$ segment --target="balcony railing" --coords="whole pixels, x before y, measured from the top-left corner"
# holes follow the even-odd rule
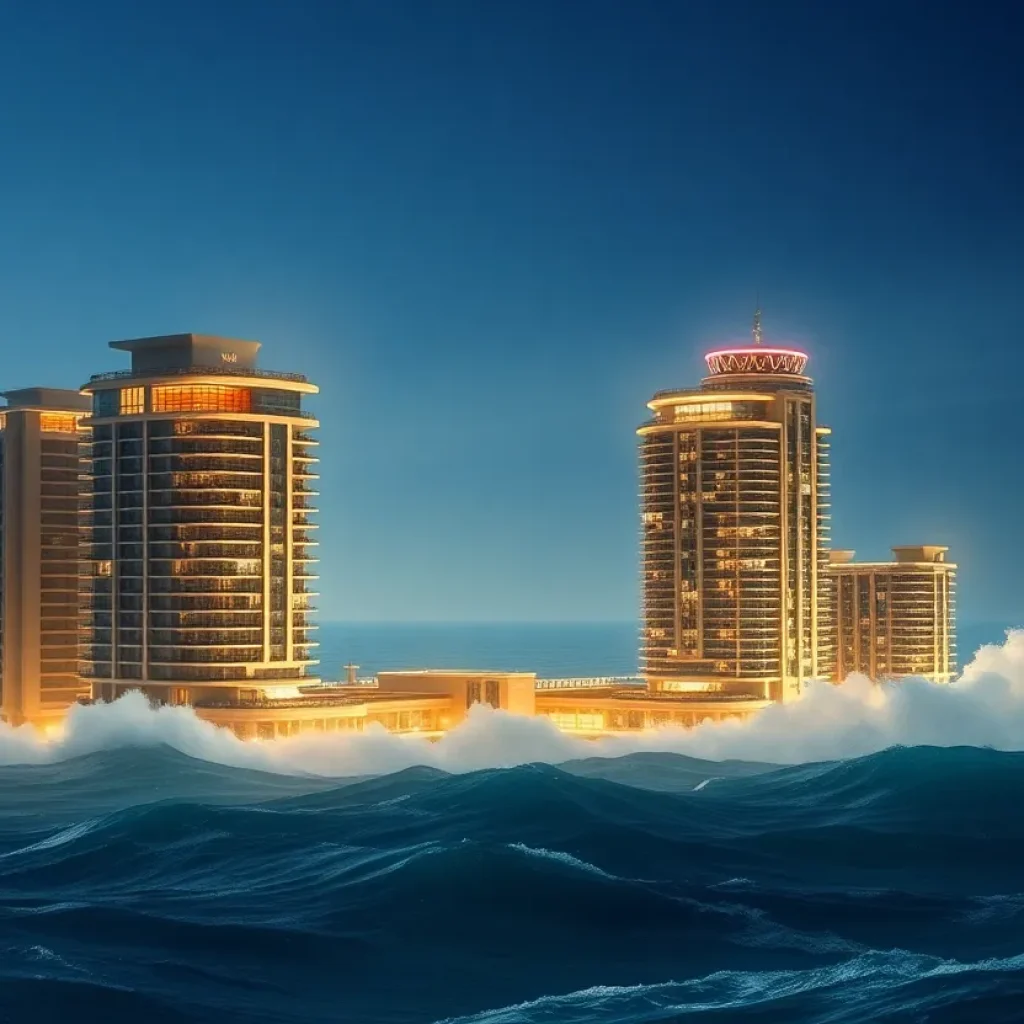
[[[634,676],[610,676],[606,677],[586,677],[543,679],[537,679],[534,687],[538,690],[559,689],[586,689],[643,685],[641,680]]]
[[[306,375],[298,373],[252,368],[245,368],[225,366],[191,366],[172,368],[156,368],[138,372],[131,370],[109,371],[89,376],[90,383],[169,376],[207,376],[212,375],[234,377],[247,377],[303,383],[309,383]]]

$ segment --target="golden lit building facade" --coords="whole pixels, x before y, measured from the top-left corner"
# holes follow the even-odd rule
[[[389,732],[418,735],[434,740],[462,722],[474,705],[479,704],[516,715],[533,716],[536,712],[536,678],[534,673],[469,670],[417,670],[380,672],[373,684],[327,684],[303,686],[291,698],[244,698],[238,701],[204,702],[195,709],[200,718],[231,730],[242,739],[273,739],[308,732],[362,732],[379,726]]]
[[[68,706],[89,689],[81,684],[78,672],[78,597],[81,544],[79,501],[89,399],[75,391],[44,388],[30,388],[5,392],[6,405],[0,409],[0,707],[4,720],[16,725],[27,722],[43,726],[60,719]]]
[[[95,375],[80,393],[38,389],[6,393],[8,406],[0,411],[0,710],[7,721],[49,724],[85,693],[106,701],[138,688],[156,703],[192,705],[200,717],[253,741],[313,732],[386,730],[435,738],[460,723],[475,704],[546,720],[561,730],[588,737],[745,718],[774,702],[795,699],[811,678],[841,680],[856,670],[878,680],[913,675],[946,682],[956,673],[954,570],[943,547],[896,548],[892,563],[854,563],[851,552],[830,552],[829,429],[820,425],[805,352],[763,344],[758,311],[751,344],[710,351],[700,387],[655,393],[639,435],[642,599],[642,680],[536,680],[532,673],[431,670],[380,673],[373,685],[357,682],[353,665],[347,683],[323,684],[317,676],[312,608],[315,597],[317,422],[302,403],[318,389],[303,376],[258,368],[259,343],[188,333],[111,343],[131,356],[131,369]]]
[[[561,731],[585,737],[631,733],[667,727],[693,727],[704,722],[746,718],[767,706],[767,701],[721,696],[692,700],[673,694],[650,693],[644,686],[596,685],[600,680],[536,680],[534,673],[497,671],[430,669],[380,672],[373,684],[325,684],[302,688],[293,698],[203,702],[195,709],[198,717],[234,732],[239,738],[266,740],[311,733],[356,734],[380,728],[393,733],[436,739],[463,722],[476,704],[515,715],[542,718]]]
[[[957,672],[955,629],[955,564],[946,561],[946,546],[907,546],[894,548],[892,562],[854,562],[852,551],[833,551],[827,570],[836,623],[837,647],[836,679],[841,681],[852,672],[863,673],[876,681],[917,675],[935,682],[949,682]]]
[[[84,389],[92,398],[92,451],[85,518],[88,547],[87,577],[84,589],[82,671],[97,698],[112,699],[130,689],[141,689],[160,702],[195,705],[253,700],[315,678],[315,645],[309,616],[315,592],[315,551],[316,421],[301,403],[318,389],[301,375],[257,369],[259,343],[193,333],[110,343],[112,348],[131,354],[131,370],[94,375]]]
[[[795,698],[807,680],[832,675],[834,642],[822,571],[829,545],[828,429],[818,425],[812,379],[805,373],[807,357],[803,352],[761,344],[760,316],[756,313],[753,344],[713,351],[706,356],[709,373],[698,389],[661,391],[648,404],[653,417],[639,428],[642,603],[641,667],[651,690],[684,694],[724,694],[777,701]]]

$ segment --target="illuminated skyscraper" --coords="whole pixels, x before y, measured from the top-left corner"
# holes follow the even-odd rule
[[[837,680],[842,680],[851,672],[861,672],[878,681],[916,675],[937,682],[949,682],[956,673],[955,613],[955,565],[945,560],[946,546],[908,546],[893,548],[894,561],[854,563],[852,551],[833,551],[827,571],[831,579],[837,629]]]
[[[812,381],[805,373],[806,353],[762,344],[759,310],[755,315],[752,344],[713,351],[706,356],[709,372],[698,389],[661,391],[648,404],[654,416],[639,428],[642,531],[642,667],[651,689],[685,693],[716,692],[780,700],[792,699],[808,679],[829,677],[834,669],[834,643],[823,567],[829,545],[828,429],[817,425]]]
[[[5,720],[14,724],[55,722],[84,690],[78,675],[78,598],[81,549],[79,501],[82,471],[82,442],[87,433],[82,423],[89,409],[88,399],[75,391],[40,388],[4,392],[8,404],[0,410],[0,607],[0,707]]]
[[[169,703],[256,701],[272,686],[306,680],[315,662],[308,618],[312,593],[315,443],[309,432],[318,424],[302,407],[302,398],[319,390],[301,375],[257,369],[259,343],[191,334],[110,343],[113,348],[131,353],[132,370],[95,375],[83,389],[92,394],[92,468],[88,519],[91,576],[86,597],[87,642],[82,665],[97,697],[109,699],[135,687]]]

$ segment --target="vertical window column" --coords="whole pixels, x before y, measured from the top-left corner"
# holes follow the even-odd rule
[[[269,559],[270,595],[270,661],[286,661],[288,629],[286,623],[289,606],[288,592],[290,584],[287,553],[288,540],[289,478],[289,427],[282,424],[270,424],[269,475],[267,493],[270,538]]]
[[[142,422],[119,423],[116,427],[114,450],[116,539],[115,544],[115,561],[117,568],[115,613],[116,625],[115,678],[142,680],[142,621],[145,566],[143,536],[143,518],[144,494]]]
[[[94,679],[108,679],[112,677],[115,621],[113,611],[114,515],[113,428],[109,425],[94,427],[91,448],[92,469],[88,488],[87,511],[88,535],[87,569],[89,574],[84,587],[85,620],[88,624],[87,645],[83,653],[83,669],[86,675]]]

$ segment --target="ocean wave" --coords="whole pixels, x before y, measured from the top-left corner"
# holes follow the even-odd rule
[[[1024,631],[1010,631],[1004,645],[983,647],[954,684],[938,685],[914,678],[880,686],[854,675],[841,685],[811,683],[800,699],[787,704],[770,706],[748,721],[707,722],[693,729],[671,729],[591,740],[565,735],[543,718],[523,718],[479,707],[439,742],[389,734],[376,727],[357,735],[307,734],[264,743],[242,742],[226,730],[217,729],[184,707],[151,708],[140,694],[129,694],[112,704],[72,708],[62,738],[48,743],[27,727],[0,726],[0,765],[44,765],[112,749],[167,746],[198,759],[227,766],[297,776],[344,777],[389,774],[419,764],[455,774],[539,762],[554,764],[597,756],[606,758],[651,751],[730,763],[730,774],[741,773],[743,762],[794,764],[859,757],[895,746],[968,746],[1010,751],[1024,750]],[[694,786],[719,772],[709,771]]]
[[[187,709],[151,710],[136,698],[74,711],[64,740],[47,746],[20,730],[0,729],[0,1019],[62,1019],[315,1022],[343,1018],[367,1024],[418,1024],[425,1020],[570,1024],[702,1019],[744,1021],[1013,1020],[1024,994],[1020,938],[1024,917],[1024,826],[1015,809],[1024,778],[1024,729],[1016,739],[1020,640],[1012,636],[1006,647],[983,653],[958,687],[867,688],[853,680],[748,722],[594,743],[560,735],[546,723],[481,711],[437,745],[372,732],[360,737],[316,736],[247,745],[198,721]],[[793,738],[813,713],[836,757],[809,760],[819,741]],[[995,740],[988,749],[959,742],[984,736]]]
[[[890,952],[869,952],[835,965],[801,971],[744,972],[725,971],[682,982],[626,986],[596,986],[559,996],[550,996],[468,1016],[447,1018],[438,1024],[590,1024],[653,1024],[729,1013],[729,1020],[827,1021],[836,1024],[861,1024],[865,1021],[933,1019],[929,1015],[954,1005],[968,1014],[972,1005],[984,1005],[985,1021],[1010,1020],[1024,987],[1024,956],[967,963],[932,958],[898,950]],[[956,1020],[983,1019],[977,1016],[957,1016]]]
[[[852,792],[860,809],[892,800],[885,817],[894,836],[912,827],[926,780],[963,773],[998,789],[1001,766],[1015,780],[1016,755],[952,750],[902,749],[835,766],[742,771],[696,793],[661,789],[670,772],[694,772],[693,762],[670,755],[609,762],[610,772],[634,785],[602,779],[593,761],[583,776],[544,764],[455,775],[424,767],[344,784],[205,765],[170,749],[94,752],[68,764],[71,793],[55,798],[61,779],[43,767],[39,780],[22,773],[20,790],[0,788],[0,821],[7,821],[0,876],[0,1013],[18,1020],[33,1000],[69,1008],[74,985],[82,1015],[117,1020],[144,1012],[156,1019],[318,1021],[342,1016],[369,1023],[434,1019],[571,1021],[660,1020],[786,1005],[787,1021],[818,1019],[825,1011],[880,1020],[895,1006],[945,1006],[930,979],[960,963],[957,1000],[1001,1000],[1012,987],[1024,896],[1024,868],[1002,892],[992,892],[988,848],[999,836],[969,833],[967,857],[954,853],[940,883],[915,881],[922,852],[875,837],[889,863],[871,872],[854,871],[845,826],[836,825]],[[895,941],[911,950],[902,970],[871,952]],[[78,802],[79,822],[64,822],[68,798]],[[980,976],[982,954],[1006,968]],[[22,816],[27,790],[35,790],[36,812]],[[645,769],[657,780],[656,789],[642,788]],[[891,819],[903,806],[909,825]],[[764,819],[752,811],[770,803]]]
[[[613,880],[616,878],[594,865],[561,851],[553,851],[541,848],[533,848],[521,843],[510,843],[509,848],[531,857],[537,857],[555,862],[576,870],[587,872],[609,880]]]

